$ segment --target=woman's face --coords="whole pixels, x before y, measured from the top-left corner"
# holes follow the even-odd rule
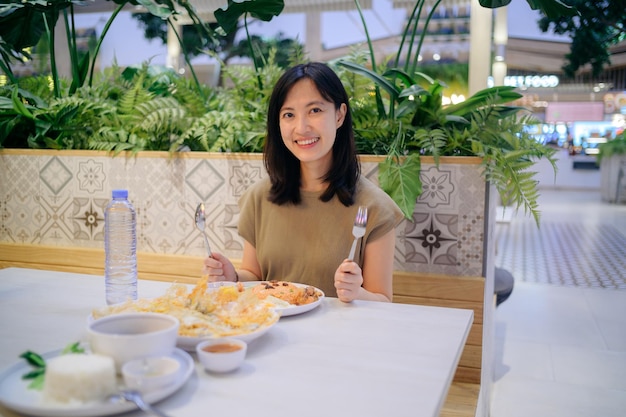
[[[343,123],[347,107],[342,103],[339,109],[335,109],[335,104],[323,98],[312,81],[305,78],[294,84],[288,93],[279,114],[279,122],[282,139],[286,146],[302,163],[315,162],[324,162],[329,168],[332,161],[332,155],[331,150],[334,144],[337,130]]]

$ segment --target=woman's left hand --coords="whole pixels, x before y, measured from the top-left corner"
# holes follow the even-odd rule
[[[334,285],[337,291],[338,299],[344,302],[350,302],[358,298],[363,282],[362,270],[357,263],[347,259],[341,263],[335,273],[334,281]]]

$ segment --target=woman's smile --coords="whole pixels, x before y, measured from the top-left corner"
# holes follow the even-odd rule
[[[294,142],[300,146],[307,146],[312,145],[316,143],[320,140],[319,137],[314,137],[316,138],[306,138],[294,140],[296,141]]]

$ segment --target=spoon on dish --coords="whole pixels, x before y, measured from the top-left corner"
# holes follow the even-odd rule
[[[109,402],[126,402],[124,401],[132,402],[140,409],[145,412],[157,417],[170,417],[170,416],[153,407],[149,404],[144,401],[142,397],[140,392],[135,390],[128,390],[124,389],[109,397]]]
[[[211,257],[212,255],[207,235],[205,229],[206,222],[205,211],[204,203],[200,203],[197,207],[195,214],[195,219],[196,227],[201,231],[203,235],[208,256]]]

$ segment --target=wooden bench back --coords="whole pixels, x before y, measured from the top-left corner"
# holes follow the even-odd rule
[[[13,244],[0,243],[0,268],[11,267],[9,266],[72,272],[96,275],[104,275],[104,253],[103,249],[72,247],[62,247],[41,245]],[[137,256],[138,260],[138,278],[161,281],[194,284],[202,273],[202,257],[198,257],[178,255],[169,255],[139,252]]]
[[[483,314],[485,279],[481,277],[470,277],[443,275],[396,271],[394,275],[393,291],[394,295],[393,301],[399,303],[415,304],[433,306],[469,309],[474,310],[474,320],[453,381],[480,384],[481,380],[483,337]]]

